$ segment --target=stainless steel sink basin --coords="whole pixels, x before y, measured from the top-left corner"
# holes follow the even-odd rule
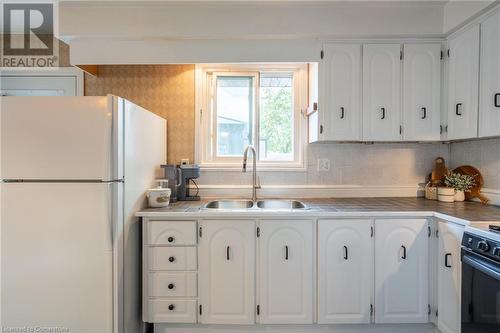
[[[307,206],[303,203],[299,201],[293,200],[259,200],[261,201],[257,201],[257,207],[263,209],[278,209],[276,210],[283,209],[307,209]]]
[[[204,207],[204,208],[209,209],[224,209],[228,210],[235,209],[246,209],[251,208],[253,207],[253,203],[252,201],[242,200],[214,200],[216,201],[211,201],[207,203]]]
[[[274,210],[281,210],[300,209],[298,210],[309,209],[304,203],[294,200],[282,200],[272,199],[270,200],[260,200],[255,203],[249,200],[217,200],[211,201],[204,205],[202,209],[212,209],[233,210],[250,209],[257,210],[261,209]]]

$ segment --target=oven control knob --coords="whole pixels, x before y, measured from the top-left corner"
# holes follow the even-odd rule
[[[488,243],[486,241],[482,240],[477,243],[477,249],[481,251],[486,252],[488,251],[490,247]]]
[[[500,257],[500,247],[495,247],[493,250],[492,254],[495,256]]]

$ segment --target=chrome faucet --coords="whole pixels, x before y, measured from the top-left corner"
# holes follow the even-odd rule
[[[253,154],[253,175],[252,194],[252,201],[257,201],[257,189],[261,188],[256,172],[256,163],[257,159],[256,152],[255,148],[251,145],[248,145],[245,149],[243,157],[243,163],[242,172],[245,173],[247,169],[247,167],[248,151],[251,150]]]

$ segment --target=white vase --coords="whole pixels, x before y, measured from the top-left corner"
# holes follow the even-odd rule
[[[458,202],[462,202],[465,201],[465,193],[466,192],[457,190],[455,191],[454,200]]]
[[[454,202],[455,200],[455,191],[453,188],[445,187],[438,187],[438,200],[442,202]]]

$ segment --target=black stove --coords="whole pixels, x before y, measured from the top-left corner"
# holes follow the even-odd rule
[[[462,264],[461,326],[461,333],[496,333],[500,332],[500,229],[496,226],[492,226],[484,229],[471,227],[466,228],[462,241],[462,248],[461,252]]]

